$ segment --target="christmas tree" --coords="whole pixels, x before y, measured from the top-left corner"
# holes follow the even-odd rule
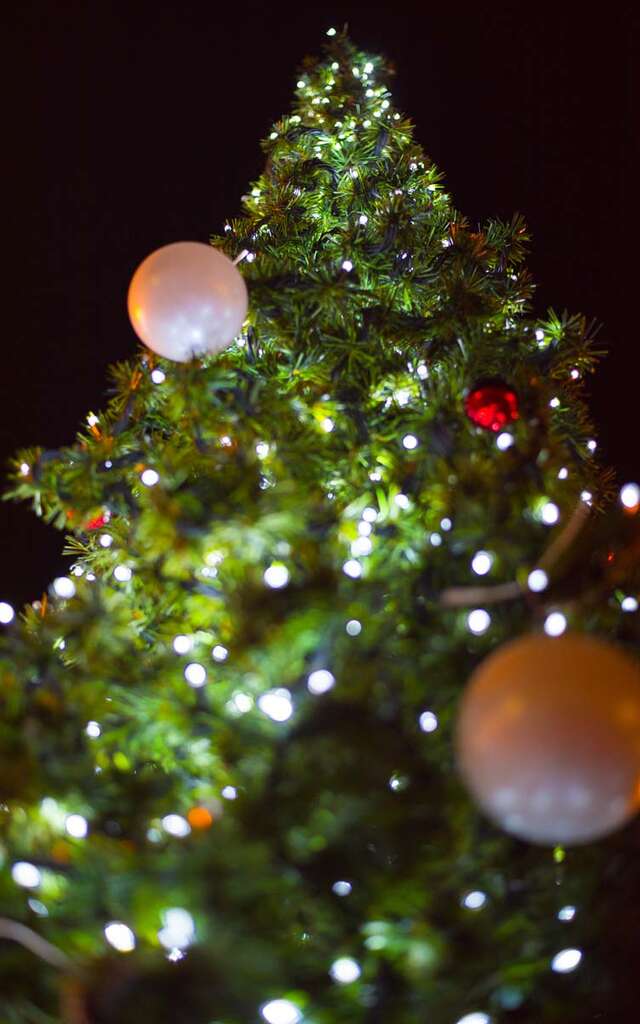
[[[618,833],[640,801],[640,682],[630,649],[636,644],[640,492],[634,483],[619,490],[597,460],[583,389],[599,353],[582,315],[531,315],[533,285],[524,265],[528,235],[520,216],[473,230],[453,206],[440,174],[413,139],[412,124],[392,106],[387,64],[331,30],[322,58],[304,61],[292,110],[265,139],[266,168],[244,199],[245,212],[212,241],[228,282],[246,281],[250,306],[234,344],[166,348],[163,360],[142,299],[130,298],[133,323],[150,348],[113,370],[112,400],[67,449],[21,451],[14,462],[13,498],[31,499],[38,514],[69,532],[70,571],[20,617],[0,602],[0,1002],[2,1024],[259,1024],[583,1022],[587,1002],[594,1019],[633,1020],[633,981],[620,965],[623,937],[639,890],[636,824]],[[188,326],[189,314],[175,288],[168,298]]]

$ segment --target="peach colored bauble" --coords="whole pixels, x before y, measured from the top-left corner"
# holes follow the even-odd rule
[[[140,264],[133,276],[128,292],[128,311],[134,329],[144,344],[161,356],[179,362],[187,361],[194,357],[218,352],[227,347],[239,332],[247,312],[248,300],[246,285],[235,265],[222,253],[208,245],[197,242],[178,242],[157,249]]]
[[[502,646],[479,665],[471,677],[460,705],[456,738],[458,768],[481,809],[505,830],[524,840],[545,845],[585,843],[607,835],[625,823],[640,807],[640,665],[614,645],[588,636],[569,633],[557,638],[530,634]]]

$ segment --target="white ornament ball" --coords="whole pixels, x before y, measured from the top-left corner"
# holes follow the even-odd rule
[[[611,833],[635,814],[640,804],[640,665],[614,645],[588,636],[568,633],[558,638],[531,634],[504,645],[482,662],[472,675],[462,699],[457,724],[456,742],[459,771],[482,810],[506,831],[522,839],[544,845],[587,843]]]
[[[236,267],[227,256],[208,245],[197,242],[178,242],[157,249],[139,265],[132,278],[128,294],[128,311],[133,327],[143,343],[158,354],[174,361],[183,362],[204,354],[219,352],[228,346],[240,330],[247,312],[248,298],[245,282]]]

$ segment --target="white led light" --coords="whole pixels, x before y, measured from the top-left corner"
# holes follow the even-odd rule
[[[639,606],[638,601],[635,597],[631,596],[627,596],[622,599],[621,604],[621,609],[625,612],[633,612],[637,611]]]
[[[255,448],[257,456],[261,459],[266,458],[269,453],[269,445],[265,442],[260,442],[256,444]]]
[[[218,644],[213,647],[212,652],[212,656],[215,661],[222,662],[226,660],[228,656],[228,649],[222,645]]]
[[[163,927],[158,933],[158,939],[165,948],[171,950],[176,949],[181,950],[187,948],[195,939],[195,925],[192,917],[189,912],[181,908],[170,908],[162,912]]]
[[[277,688],[261,695],[258,699],[258,706],[262,712],[274,721],[280,723],[287,721],[291,716],[293,712],[293,706],[290,693],[287,689],[281,688]]]
[[[114,577],[120,582],[127,582],[131,580],[132,576],[132,570],[128,566],[120,564],[116,566],[113,572]]]
[[[620,489],[620,501],[624,508],[629,509],[635,509],[640,503],[640,487],[635,483],[627,483]]]
[[[152,469],[147,469],[142,472],[140,479],[142,483],[147,487],[151,487],[157,484],[160,478],[158,472]]]
[[[163,816],[161,824],[164,830],[172,836],[182,838],[187,836],[192,831],[188,821],[182,816],[174,813]]]
[[[382,479],[382,475],[380,471],[374,470],[369,473],[369,479],[374,482],[378,482]]]
[[[535,337],[538,342],[544,341],[545,337],[544,330],[543,330],[539,328],[535,330]]]
[[[206,668],[201,664],[196,662],[192,662],[185,667],[184,672],[184,676],[188,684],[194,688],[199,688],[205,685],[207,677]]]
[[[362,624],[356,619],[350,619],[346,624],[345,628],[348,635],[353,637],[357,636],[361,633],[362,629]]]
[[[396,505],[403,510],[407,510],[410,506],[410,501],[407,495],[402,493],[396,494],[394,500]]]
[[[86,837],[88,833],[88,822],[82,815],[76,814],[69,814],[65,820],[65,830],[71,837],[80,839]]]
[[[181,634],[174,637],[172,644],[175,653],[180,655],[188,653],[193,649],[193,641],[192,637]]]
[[[108,943],[119,952],[125,953],[132,952],[136,945],[134,933],[127,925],[121,922],[111,922],[104,927],[104,934]]]
[[[447,532],[451,530],[452,526],[452,521],[449,517],[444,517],[440,522],[440,526],[443,531]]]
[[[541,592],[545,590],[548,585],[548,577],[546,572],[541,569],[535,569],[529,574],[527,582],[529,589],[533,592]]]
[[[221,794],[224,799],[231,800],[235,800],[237,797],[237,791],[235,787],[228,785],[222,789]]]
[[[113,538],[109,533],[104,533],[100,535],[99,541],[100,545],[104,548],[110,547],[113,543]]]
[[[297,87],[301,89],[305,87],[306,84],[304,80],[298,80],[297,83]]]
[[[337,896],[344,897],[348,895],[352,892],[352,884],[345,880],[340,880],[333,883],[332,890]]]
[[[165,381],[166,377],[165,373],[160,369],[157,368],[152,371],[151,375],[151,379],[153,383],[157,384],[161,384]]]
[[[423,363],[419,363],[416,369],[416,372],[420,380],[424,380],[428,378],[429,372],[427,366]]]
[[[597,443],[594,439],[590,439],[587,443],[587,448],[590,452],[594,452],[597,448]]]
[[[336,35],[336,29],[332,27],[327,30],[326,34],[331,37]]]
[[[365,556],[371,553],[373,546],[372,542],[368,536],[359,536],[351,545],[351,554],[355,557]],[[363,525],[370,525],[368,524],[360,524]]]
[[[572,905],[566,905],[561,908],[558,912],[557,916],[560,921],[567,922],[572,920],[575,916],[576,911],[576,907]]]
[[[372,532],[373,527],[371,523],[366,521],[361,521],[358,525],[358,531],[359,535],[365,537],[369,537]]]
[[[335,678],[331,672],[325,669],[312,671],[309,676],[307,682],[307,686],[310,692],[314,694],[323,694],[330,690],[335,684]]]
[[[425,711],[420,714],[418,721],[421,730],[427,733],[430,733],[436,730],[438,726],[438,720],[436,715],[430,711]]]
[[[591,492],[587,490],[583,490],[580,495],[581,500],[586,504],[590,505],[592,502],[593,496]]]
[[[490,1024],[491,1018],[486,1013],[477,1011],[467,1014],[458,1020],[455,1024]]]
[[[12,622],[15,616],[14,608],[8,603],[3,601],[4,602],[0,602],[0,624],[6,625]]]
[[[76,592],[76,587],[72,580],[67,577],[57,577],[53,583],[53,588],[56,595],[63,599],[68,599],[73,597]]]
[[[91,413],[87,415],[87,423],[89,427],[97,425],[99,421],[98,417],[95,414]]]
[[[372,523],[376,521],[378,516],[377,512],[374,508],[370,507],[366,507],[362,513],[362,518],[365,522]]]
[[[470,631],[476,635],[480,635],[486,632],[489,627],[491,622],[491,618],[488,612],[484,609],[475,609],[470,612],[467,617],[467,624]]]
[[[28,862],[18,861],[12,865],[11,874],[14,882],[18,885],[25,888],[35,888],[39,886],[41,881],[41,874],[38,868],[34,865]]]
[[[580,373],[578,369],[577,368],[573,368],[570,373],[570,376],[572,380],[576,380],[580,378]]]
[[[361,214],[358,218],[358,223],[361,225],[366,225],[368,222],[368,216],[365,214]]]
[[[364,66],[363,70],[365,74],[370,74],[374,71],[374,66],[372,62],[367,62]]]
[[[565,467],[561,467],[559,471],[558,472],[557,477],[562,480],[567,479],[567,478],[569,474],[568,469]]]
[[[287,585],[289,578],[289,572],[285,565],[278,563],[273,563],[264,573],[263,577],[266,584],[270,587],[275,589],[279,589]]]
[[[431,545],[435,547],[439,547],[442,543],[442,539],[440,534],[436,532],[432,532],[430,536],[430,541]]]
[[[320,425],[323,431],[328,433],[333,431],[334,427],[334,421],[330,417],[326,417],[321,421]]]
[[[298,1024],[302,1019],[302,1015],[300,1011],[293,1003],[288,1000],[282,999],[276,999],[265,1004],[260,1008],[260,1012],[264,1020],[269,1024]]]
[[[558,408],[560,405],[560,399],[557,397],[553,397],[549,402],[549,406],[552,408]]]
[[[485,575],[490,571],[493,564],[493,555],[486,551],[482,550],[475,553],[471,563],[472,570],[478,575]]]
[[[553,958],[551,962],[551,967],[554,972],[561,973],[568,973],[574,970],[579,964],[582,958],[582,953],[579,949],[573,948],[567,948],[557,953]]]
[[[557,523],[560,517],[560,511],[557,505],[553,502],[548,501],[543,506],[540,513],[542,521],[545,525],[553,525]]]
[[[566,617],[560,612],[552,612],[547,615],[544,624],[544,631],[548,636],[555,637],[562,635],[566,629],[567,623]]]
[[[332,963],[329,973],[333,980],[340,984],[349,984],[354,982],[361,976],[361,968],[355,960],[349,957],[340,957]]]
[[[508,450],[514,443],[514,439],[512,435],[508,432],[502,432],[497,436],[496,440],[496,444],[500,451],[504,451]]]
[[[220,442],[221,446],[226,447],[231,447],[233,443],[231,437],[227,435],[222,435],[220,438]]]
[[[335,71],[339,70],[339,63],[334,61],[333,63],[332,61],[331,68],[334,72]]]
[[[476,890],[468,893],[463,897],[462,904],[466,909],[476,910],[482,908],[485,904],[487,900],[486,894],[484,892]]]
[[[413,450],[418,447],[419,442],[416,436],[412,434],[408,434],[403,437],[402,442],[404,448],[408,450]]]
[[[355,579],[361,577],[362,573],[362,565],[355,559],[348,559],[343,565],[343,572],[351,578]]]
[[[87,723],[85,730],[85,734],[91,738],[98,738],[101,734],[101,727],[97,721],[92,720]]]
[[[253,698],[248,694],[241,692],[234,693],[230,702],[231,708],[235,711],[241,714],[249,713],[253,706]]]
[[[77,577],[81,577],[84,573],[84,568],[79,565],[74,565],[71,569],[71,574]]]
[[[353,268],[353,262],[349,259],[345,259],[342,263],[342,269],[346,271],[346,272],[350,272]]]
[[[21,475],[25,476],[29,475],[30,469],[29,465],[27,463],[23,462],[22,461],[19,468]]]

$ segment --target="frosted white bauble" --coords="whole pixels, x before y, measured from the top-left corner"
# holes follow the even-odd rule
[[[616,646],[588,636],[569,633],[557,638],[531,634],[502,646],[480,664],[471,677],[460,705],[456,737],[458,765],[464,780],[481,808],[504,830],[525,840],[545,845],[585,843],[604,836],[623,825],[640,807],[640,665]]]
[[[161,356],[179,362],[187,361],[194,357],[218,352],[227,347],[239,332],[247,312],[248,300],[246,285],[235,265],[222,253],[208,245],[197,242],[178,242],[157,249],[139,265],[132,278],[128,294],[128,311],[134,329],[144,344]]]

